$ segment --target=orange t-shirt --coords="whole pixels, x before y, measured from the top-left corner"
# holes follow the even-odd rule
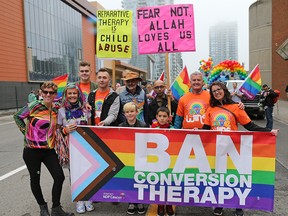
[[[248,124],[251,120],[245,111],[245,110],[240,109],[238,104],[229,104],[222,106],[225,108],[231,111],[232,112],[230,112],[219,107],[209,107],[207,110],[205,119],[204,124],[211,126],[211,130],[223,130],[227,131],[234,130],[238,130],[238,127],[237,122],[238,122],[242,125]],[[234,113],[235,117],[234,117],[232,113]]]
[[[90,92],[90,82],[86,83],[80,83],[79,86],[81,90],[84,95],[86,100],[88,99],[88,96]]]
[[[209,106],[210,95],[208,91],[203,91],[199,94],[195,94],[191,92],[188,93],[181,97],[179,101],[177,110],[176,114],[181,117],[183,117],[182,129],[183,128],[185,129],[202,128],[204,124],[205,115],[206,111]]]
[[[108,90],[104,92],[100,92],[99,90],[96,91],[95,98],[95,122],[96,126],[100,121],[100,118],[102,110],[102,106],[105,98],[108,96],[110,89],[108,89]]]

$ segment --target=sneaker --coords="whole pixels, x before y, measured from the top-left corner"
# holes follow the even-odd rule
[[[235,214],[235,216],[244,216],[244,211],[241,209],[236,209]]]
[[[84,201],[84,204],[87,212],[90,212],[94,210],[94,205],[93,207],[92,201]]]
[[[137,208],[138,214],[144,214],[145,213],[145,209],[143,204],[137,204]]]
[[[164,205],[158,205],[158,209],[157,212],[158,216],[165,216],[165,214]]]
[[[172,205],[166,205],[166,212],[168,216],[174,216],[174,211]]]
[[[219,216],[221,216],[223,213],[223,208],[220,207],[216,207],[214,210],[214,215]]]
[[[78,201],[76,204],[76,212],[80,214],[85,213],[86,212],[85,208],[84,201]]]
[[[129,203],[128,206],[127,210],[127,214],[131,215],[136,213],[136,208],[135,204],[131,203]]]

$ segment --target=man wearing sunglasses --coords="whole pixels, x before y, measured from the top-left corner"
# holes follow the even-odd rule
[[[86,61],[81,61],[79,64],[79,68],[78,75],[80,79],[80,80],[78,83],[79,86],[81,90],[85,96],[86,100],[88,97],[89,93],[93,91],[97,88],[97,84],[91,81],[91,74],[90,63]]]
[[[167,107],[168,103],[168,96],[171,96],[171,110],[172,120],[172,124],[174,124],[174,121],[178,104],[178,102],[172,97],[172,93],[170,89],[166,91],[166,95],[165,93],[166,87],[164,82],[160,80],[156,80],[154,83],[153,87],[155,94],[156,92],[156,97],[150,102],[149,107],[149,116],[148,114],[149,120],[149,124],[151,125],[153,120],[156,118],[156,111],[157,111],[159,107]]]

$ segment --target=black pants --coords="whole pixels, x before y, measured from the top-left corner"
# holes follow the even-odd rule
[[[23,155],[24,160],[30,175],[30,184],[32,192],[39,205],[42,205],[46,203],[43,196],[40,184],[41,165],[42,161],[47,168],[51,175],[54,181],[52,189],[52,198],[53,206],[51,207],[56,207],[60,205],[60,200],[62,189],[62,187],[65,177],[61,166],[60,166],[58,158],[54,149],[38,149],[24,148]]]

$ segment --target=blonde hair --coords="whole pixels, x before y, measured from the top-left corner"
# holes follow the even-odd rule
[[[123,107],[123,111],[126,112],[130,110],[135,110],[137,113],[138,110],[137,105],[133,102],[130,102],[126,103]]]

